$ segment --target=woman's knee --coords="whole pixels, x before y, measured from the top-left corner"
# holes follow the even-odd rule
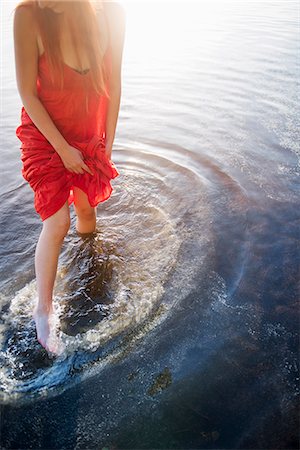
[[[96,213],[96,207],[92,207],[89,202],[87,194],[79,188],[75,186],[73,187],[74,197],[74,204],[75,212],[78,218],[84,221],[90,221],[95,219]]]
[[[43,229],[49,234],[51,234],[51,237],[57,239],[63,239],[68,232],[71,224],[70,217],[69,208],[67,202],[59,211],[54,214],[48,218],[44,220],[43,225]]]
[[[91,207],[87,206],[78,206],[78,204],[75,208],[76,214],[81,220],[93,220],[96,216],[96,208]]]

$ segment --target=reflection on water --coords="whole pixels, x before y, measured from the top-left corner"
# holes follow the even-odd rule
[[[21,178],[18,145],[13,133],[19,118],[19,104],[11,59],[12,50],[10,4],[2,4],[4,20],[2,122],[1,130],[3,158],[1,196],[1,306],[2,310],[0,360],[1,399],[6,406],[2,429],[4,448],[159,448],[297,448],[296,424],[299,383],[297,362],[299,322],[296,285],[299,265],[299,141],[297,125],[297,74],[299,70],[296,2],[131,2],[124,2],[127,9],[127,37],[124,55],[123,94],[113,159],[120,172],[111,198],[98,207],[97,231],[91,239],[83,240],[76,235],[74,213],[71,209],[72,227],[62,247],[53,303],[59,319],[56,327],[66,350],[58,357],[49,356],[37,342],[31,313],[37,295],[33,262],[35,247],[41,225],[34,211],[32,191]],[[37,432],[30,424],[33,418],[40,417],[39,407],[43,404],[43,419]],[[64,408],[72,411],[67,420],[65,432],[60,425]],[[45,430],[49,426],[53,432],[50,437]]]

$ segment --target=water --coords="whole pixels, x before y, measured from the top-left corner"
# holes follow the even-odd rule
[[[2,446],[6,448],[273,448],[298,448],[297,428],[299,385],[298,355],[299,197],[299,81],[299,7],[296,2],[124,2],[127,13],[127,30],[124,54],[122,104],[112,158],[121,175],[113,183],[113,196],[98,207],[97,235],[93,241],[82,241],[75,235],[75,214],[71,208],[72,225],[60,255],[54,302],[60,320],[59,331],[66,348],[60,357],[50,357],[37,342],[31,313],[36,297],[34,250],[42,226],[33,208],[33,193],[21,176],[19,142],[14,135],[21,109],[14,73],[11,11],[15,2],[1,2],[2,27],[1,88],[1,281],[1,359]]]

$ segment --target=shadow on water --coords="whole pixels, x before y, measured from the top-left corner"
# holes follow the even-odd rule
[[[89,329],[91,329],[102,320],[109,316],[109,305],[113,303],[114,296],[110,289],[110,284],[112,277],[113,268],[109,253],[109,249],[104,249],[101,241],[96,240],[97,232],[90,235],[75,238],[65,257],[67,262],[64,269],[66,273],[63,289],[64,295],[61,300],[63,311],[60,317],[61,325],[61,329],[65,334],[75,336],[76,334],[85,332]]]

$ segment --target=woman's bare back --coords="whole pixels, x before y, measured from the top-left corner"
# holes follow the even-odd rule
[[[64,63],[70,67],[74,70],[78,72],[86,72],[89,68],[89,62],[87,56],[84,52],[84,49],[79,49],[79,53],[81,61],[77,61],[75,49],[72,44],[71,36],[70,32],[68,28],[68,23],[64,17],[64,13],[58,14],[58,19],[60,22],[62,31],[60,44]],[[103,48],[105,52],[109,44],[109,30],[104,10],[97,10],[97,15],[99,27],[99,33]],[[41,37],[36,31],[36,37],[39,55],[40,57],[44,52],[44,48]]]

